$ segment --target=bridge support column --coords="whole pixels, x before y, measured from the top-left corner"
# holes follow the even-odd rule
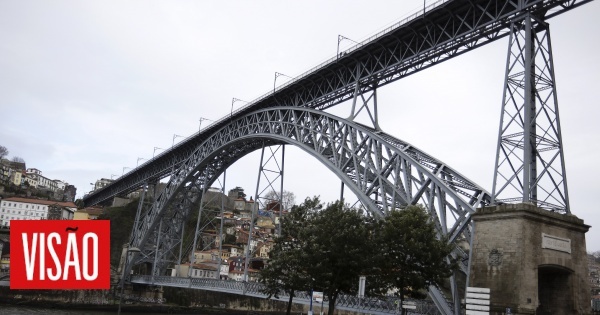
[[[531,14],[526,14],[522,20],[515,21],[511,24],[511,28],[505,78],[503,99],[495,165],[492,199],[504,202],[520,202],[531,203],[548,210],[570,213],[562,140],[549,26],[546,22]]]
[[[589,228],[583,221],[572,215],[566,215],[550,212],[530,204],[507,204],[480,208],[472,217],[475,227],[469,281],[469,287],[490,288],[490,314],[506,314],[509,307],[514,314],[591,314],[585,236]]]
[[[359,114],[364,110],[374,129],[381,131],[379,124],[378,116],[377,99],[377,84],[370,85],[371,92],[366,92],[366,93],[361,90],[361,83],[357,82],[354,93],[350,115],[347,119],[351,121],[355,121]]]

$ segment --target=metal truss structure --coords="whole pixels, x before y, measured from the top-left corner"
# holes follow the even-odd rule
[[[202,143],[182,166],[175,171],[164,189],[150,209],[144,213],[135,229],[132,246],[142,250],[142,254],[134,258],[134,263],[139,263],[154,255],[155,276],[163,275],[177,242],[180,230],[177,226],[188,213],[189,205],[197,203],[202,191],[212,183],[228,166],[250,152],[265,146],[286,143],[300,148],[314,157],[335,173],[373,215],[382,217],[390,210],[417,203],[424,204],[440,234],[448,238],[449,242],[471,241],[470,217],[477,206],[491,204],[490,194],[448,166],[411,145],[382,132],[320,111],[302,108],[282,107],[270,109],[260,110],[240,118],[226,126]],[[448,302],[438,287],[431,287],[432,296],[438,307],[452,313],[453,304],[459,307],[457,286],[452,286],[453,301]],[[463,272],[467,273],[468,256],[457,246],[454,256],[463,262],[461,266]],[[161,240],[154,242],[157,232]]]
[[[111,184],[85,197],[84,204],[91,205],[106,202],[115,196],[136,190],[144,183],[169,176],[173,165],[179,166],[191,155],[197,146],[233,120],[259,109],[280,106],[294,106],[325,109],[375,89],[501,38],[510,34],[512,22],[520,20],[529,14],[546,20],[590,1],[586,0],[440,0],[427,7],[424,14],[416,14],[405,19],[343,52],[343,57],[336,56],[291,80],[213,123],[196,134],[178,143],[170,150],[164,152],[132,170]]]
[[[253,207],[251,214],[250,226],[245,254],[244,271],[244,275],[243,279],[248,279],[248,268],[253,251],[257,249],[252,246],[254,231],[254,225],[256,217],[261,214],[269,216],[275,224],[277,215],[280,223],[283,212],[283,182],[285,154],[285,145],[280,145],[265,147],[263,143],[255,193]],[[281,224],[278,224],[278,232],[281,236]],[[271,191],[275,194],[274,198],[268,195]],[[280,185],[276,189],[275,185],[278,181]],[[282,155],[278,159],[278,153]]]
[[[509,44],[502,109],[494,176],[493,196],[500,202],[527,202],[552,211],[570,213],[562,141],[550,38],[549,25],[533,15],[526,15],[523,20],[513,21]]]
[[[189,256],[190,267],[188,270],[188,278],[192,273],[194,268],[192,263],[195,261],[195,251],[206,251],[215,247],[217,240],[219,244],[218,249],[218,270],[220,271],[222,253],[223,229],[223,219],[224,208],[226,171],[224,171],[222,179],[216,178],[220,185],[219,194],[213,194],[209,197],[207,193],[208,186],[204,185],[201,195],[199,197],[198,213],[194,232],[191,237],[191,240],[184,242],[184,234],[182,229],[178,254],[177,265],[181,265],[182,261],[182,256]],[[216,277],[218,280],[220,272],[216,272]],[[188,245],[184,248],[184,243]]]

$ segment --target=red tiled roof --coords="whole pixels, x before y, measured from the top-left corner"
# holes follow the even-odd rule
[[[47,200],[34,199],[30,198],[15,197],[12,197],[4,199],[1,201],[9,201],[27,203],[35,204],[50,205],[59,205],[65,207],[73,208],[77,208],[77,206],[72,202],[62,202]]]

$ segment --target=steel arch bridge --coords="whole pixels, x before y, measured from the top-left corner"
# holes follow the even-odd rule
[[[117,195],[130,192],[159,179],[171,176],[166,189],[136,221],[131,244],[143,249],[134,262],[149,262],[156,266],[154,277],[173,260],[184,222],[195,204],[202,198],[202,192],[229,166],[249,152],[272,145],[291,144],[311,154],[339,177],[374,215],[384,215],[390,209],[417,202],[425,204],[439,231],[453,242],[471,239],[470,216],[476,205],[503,202],[531,202],[553,211],[570,214],[549,34],[548,19],[592,0],[441,0],[414,16],[402,21],[313,69],[216,122],[169,150],[125,175],[114,183],[84,198],[87,205],[104,202]],[[349,100],[376,100],[377,88],[506,36],[510,37],[501,122],[498,141],[493,193],[488,193],[446,165],[409,144],[384,133],[377,126],[376,113],[372,128],[319,111]],[[446,314],[458,313],[458,289],[453,278],[452,306],[436,287],[430,289],[439,310]],[[458,247],[453,256],[464,259],[462,269],[466,272],[469,259]]]
[[[417,203],[424,204],[439,232],[453,243],[470,240],[470,216],[478,205],[491,203],[490,194],[448,166],[413,146],[380,131],[319,111],[305,108],[280,107],[260,110],[246,115],[232,122],[208,137],[174,173],[163,191],[135,226],[132,246],[142,249],[142,253],[136,262],[147,261],[157,263],[155,275],[164,274],[167,264],[176,262],[175,254],[183,222],[187,219],[191,205],[197,202],[202,190],[210,186],[227,167],[245,155],[266,145],[287,144],[295,146],[310,154],[333,172],[351,189],[370,212],[378,216],[384,216],[389,210]],[[467,273],[468,256],[457,247],[455,255],[461,262],[462,271]],[[431,291],[438,295],[438,303],[443,303],[439,289],[432,286]],[[161,241],[153,244],[159,232]]]

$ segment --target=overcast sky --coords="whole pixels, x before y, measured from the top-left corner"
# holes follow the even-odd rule
[[[422,0],[385,1],[379,0],[359,1],[46,1],[0,0],[0,144],[10,149],[9,157],[20,156],[50,179],[61,179],[77,186],[79,197],[88,191],[97,179],[121,176],[124,167],[135,167],[139,158],[151,159],[154,147],[169,148],[174,134],[188,136],[198,130],[200,117],[216,120],[230,112],[232,97],[250,101],[272,89],[275,72],[296,76],[335,55],[338,34],[359,41],[422,7]],[[508,39],[503,39],[382,88],[378,92],[381,127],[387,132],[416,146],[446,163],[491,192]],[[600,250],[600,218],[595,196],[600,193],[599,172],[595,164],[599,159],[600,111],[597,100],[600,71],[598,33],[600,29],[600,3],[596,1],[550,20],[571,206],[572,212],[593,227],[587,235],[588,250]],[[339,197],[340,180],[306,154],[290,147],[286,149],[285,189],[295,192],[298,202],[308,196],[321,195],[324,201],[332,201]],[[258,164],[257,154],[251,154],[228,170],[227,189],[242,185],[250,195],[254,193]],[[348,106],[340,105],[331,111],[345,118],[349,112]],[[342,41],[342,48],[350,47],[351,41]],[[287,79],[280,76],[278,85]]]

